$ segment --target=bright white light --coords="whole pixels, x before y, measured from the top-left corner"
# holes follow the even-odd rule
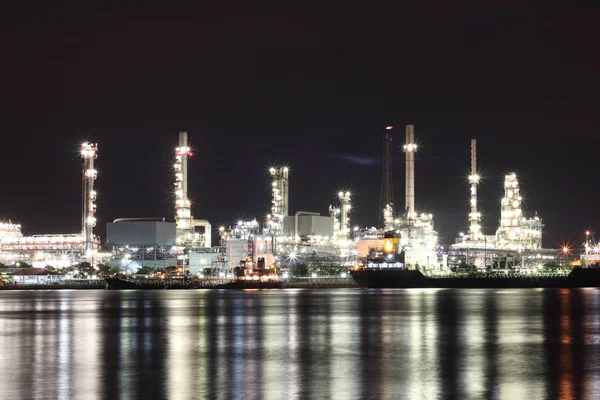
[[[316,278],[317,276],[317,274],[316,273],[312,273],[311,277],[312,275],[312,278]]]
[[[344,271],[342,274],[341,272],[341,277],[344,278],[348,277],[347,276],[347,275]]]
[[[283,278],[286,279],[288,279],[289,275],[288,272],[284,272],[283,274]]]

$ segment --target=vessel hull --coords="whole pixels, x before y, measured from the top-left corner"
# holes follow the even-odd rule
[[[182,289],[263,289],[282,288],[284,284],[280,281],[268,281],[270,282],[236,280],[231,282],[221,283],[202,281],[200,282],[191,280],[187,281],[180,280],[176,281],[163,280],[159,279],[150,279],[138,281],[137,282],[124,279],[107,277],[105,280],[107,284],[106,288],[116,290],[133,290]]]
[[[588,287],[600,287],[600,269],[584,269],[576,268],[568,276],[552,277],[527,276],[487,277],[451,277],[437,278],[424,276],[420,271],[399,269],[361,269],[351,271],[352,278],[361,286],[368,288],[565,288]]]

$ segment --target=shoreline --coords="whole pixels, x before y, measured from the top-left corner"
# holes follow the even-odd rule
[[[55,285],[35,284],[13,285],[9,285],[0,287],[0,291],[11,290],[121,290],[119,289],[107,289],[107,284],[104,282],[100,284],[79,284]],[[301,283],[296,282],[292,283],[286,284],[280,289],[326,289],[349,288],[362,288],[354,282],[342,283],[317,283],[313,282]],[[163,288],[157,288],[155,289],[128,289],[131,290],[166,290]]]

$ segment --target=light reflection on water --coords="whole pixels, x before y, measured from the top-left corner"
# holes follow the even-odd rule
[[[0,291],[0,370],[3,376],[1,398],[14,399],[188,399],[199,398],[296,399],[311,398],[509,399],[600,398],[600,290],[334,290],[207,291]]]

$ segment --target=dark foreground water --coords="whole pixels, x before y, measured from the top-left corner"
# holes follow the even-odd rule
[[[207,291],[0,291],[0,399],[172,399],[217,398],[314,399],[389,398],[426,399],[448,398],[463,399],[600,399],[600,289],[563,290],[334,290]]]

